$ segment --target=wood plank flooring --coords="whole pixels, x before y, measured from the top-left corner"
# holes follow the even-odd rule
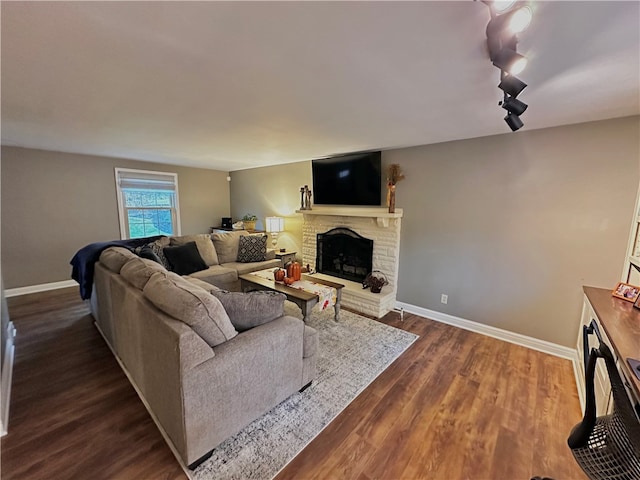
[[[585,479],[566,446],[566,437],[581,415],[570,362],[408,314],[402,323],[393,312],[382,321],[420,335],[419,339],[348,407],[281,472],[276,479],[435,479],[528,479],[534,475],[547,476],[560,480]],[[86,305],[79,298],[76,288],[8,299],[10,315],[18,331],[8,434],[1,441],[1,479],[181,479],[186,477],[93,324]]]

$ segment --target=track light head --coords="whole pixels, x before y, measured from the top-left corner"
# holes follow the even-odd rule
[[[517,115],[510,113],[508,113],[504,118],[505,121],[511,129],[512,131],[516,131],[525,125],[523,123]]]
[[[522,90],[527,87],[527,84],[516,77],[512,75],[504,75],[499,84],[498,87],[511,97],[516,98],[520,94]]]
[[[522,6],[522,7],[502,15],[494,16],[487,25],[486,32],[487,37],[503,36],[508,37],[522,32],[528,28],[532,19],[532,11],[530,7],[526,6]]]
[[[515,50],[508,48],[502,48],[499,52],[494,52],[491,58],[493,65],[512,75],[516,75],[524,70],[528,60],[522,55],[518,54]]]
[[[503,13],[510,9],[516,2],[516,0],[495,0],[491,2],[490,1],[490,5],[496,13]]]
[[[528,105],[523,102],[512,97],[506,97],[502,103],[502,107],[510,113],[519,116],[525,112],[528,107]]]

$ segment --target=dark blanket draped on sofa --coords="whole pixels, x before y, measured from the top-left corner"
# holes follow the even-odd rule
[[[142,238],[110,241],[93,243],[86,246],[79,250],[70,261],[72,268],[71,278],[78,282],[80,287],[80,294],[82,299],[88,299],[91,297],[94,271],[94,265],[98,260],[103,250],[113,246],[119,246],[132,250],[138,247],[152,242],[162,237],[162,235]]]

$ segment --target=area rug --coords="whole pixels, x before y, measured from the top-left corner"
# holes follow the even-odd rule
[[[319,354],[317,375],[311,386],[301,393],[296,393],[216,448],[211,457],[191,473],[194,480],[270,480],[336,417],[363,390],[419,337],[413,334],[363,317],[347,311],[341,311],[341,320],[337,323],[333,320],[334,308],[323,311],[314,309],[308,324],[319,331]],[[286,313],[301,318],[300,310],[294,305],[287,301]]]

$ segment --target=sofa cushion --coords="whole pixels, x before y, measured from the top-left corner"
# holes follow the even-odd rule
[[[151,277],[143,289],[144,296],[160,310],[188,325],[212,347],[223,343],[238,335],[220,301],[201,288],[190,283],[172,272],[156,272]]]
[[[235,262],[229,263],[224,265],[224,267],[237,271],[237,274],[240,275],[266,269],[271,268],[281,267],[281,261],[278,259],[274,259],[272,260],[266,260],[262,262],[257,262],[245,263]]]
[[[125,263],[131,259],[136,258],[136,254],[127,249],[122,247],[109,247],[102,252],[99,259],[102,264],[111,271],[119,274]]]
[[[171,245],[183,245],[191,242],[195,242],[199,253],[207,266],[218,265],[219,263],[218,257],[211,238],[210,234],[199,234],[195,235],[190,235],[174,237],[171,237],[170,242]]]
[[[183,278],[190,283],[199,287],[208,292],[210,292],[213,290],[220,290],[219,288],[212,284],[202,280],[201,279],[190,276],[184,276]]]
[[[157,271],[167,271],[160,263],[144,258],[136,257],[129,260],[122,268],[120,272],[121,276],[138,289],[142,290],[152,275]]]
[[[281,293],[269,291],[255,291],[247,293],[234,292],[230,292],[223,290],[212,290],[210,293],[219,300],[222,304],[236,330],[241,332],[271,321],[284,315],[284,303],[286,296]]]
[[[258,262],[266,260],[267,243],[267,239],[266,235],[247,235],[239,238],[238,247],[238,254],[237,261],[243,263]]]
[[[212,284],[234,282],[238,280],[238,274],[236,270],[225,266],[215,265],[201,271],[195,272],[188,276],[199,279]]]
[[[206,264],[200,255],[195,242],[190,242],[183,245],[169,246],[163,249],[164,253],[168,260],[171,266],[171,270],[179,275],[188,275],[195,272],[207,269],[207,265]]]
[[[224,232],[211,234],[211,238],[213,242],[218,258],[220,264],[237,261],[238,251],[238,246],[239,238],[249,234],[245,231],[234,231],[232,232]]]

